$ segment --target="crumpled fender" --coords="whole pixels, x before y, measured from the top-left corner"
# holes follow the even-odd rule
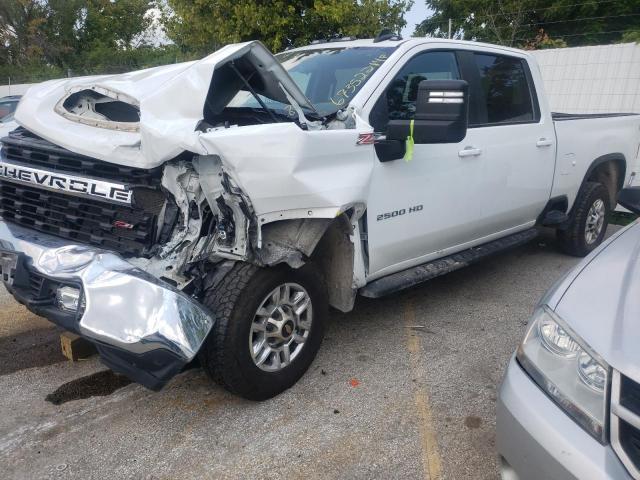
[[[250,199],[260,224],[290,218],[333,218],[340,214],[342,207],[366,202],[375,160],[373,145],[356,146],[359,134],[357,129],[305,131],[293,123],[278,123],[217,130],[204,133],[200,136],[200,142],[209,155],[216,155],[220,157],[225,170],[232,178],[234,182]]]

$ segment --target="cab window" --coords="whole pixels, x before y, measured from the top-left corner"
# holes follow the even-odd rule
[[[376,132],[385,132],[389,120],[406,119],[412,119],[415,113],[418,88],[419,83],[424,80],[439,80],[460,79],[460,74],[455,54],[449,51],[434,51],[419,54],[409,60],[391,82],[385,92],[376,103],[370,115],[370,122]]]
[[[535,121],[534,105],[532,93],[530,89],[523,60],[511,57],[481,53],[474,53],[474,60],[479,76],[479,93],[481,97],[480,103],[486,107],[486,124],[517,123]]]

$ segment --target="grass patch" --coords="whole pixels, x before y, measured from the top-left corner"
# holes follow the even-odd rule
[[[610,224],[625,226],[631,223],[639,217],[632,213],[626,212],[622,212],[614,211],[609,213],[608,220]]]

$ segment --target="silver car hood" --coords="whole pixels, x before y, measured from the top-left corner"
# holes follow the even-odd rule
[[[574,270],[570,275],[563,280],[553,294],[546,301],[575,331],[585,341],[613,367],[640,383],[640,223],[636,222],[618,233]]]
[[[47,140],[77,153],[114,163],[142,168],[153,168],[185,151],[204,155],[208,153],[200,138],[207,133],[195,130],[204,115],[205,101],[225,105],[243,86],[230,83],[219,68],[232,61],[242,62],[261,87],[259,93],[284,103],[295,102],[301,107],[315,110],[311,103],[278,61],[260,41],[253,41],[226,46],[201,60],[142,70],[119,75],[109,75],[49,81],[32,87],[22,99],[15,115],[17,123]],[[130,123],[94,120],[69,113],[63,106],[65,101],[73,93],[91,91],[133,106],[139,110],[139,122]]]

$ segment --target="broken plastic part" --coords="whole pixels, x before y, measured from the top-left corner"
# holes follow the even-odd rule
[[[67,95],[61,99],[55,107],[57,113],[69,120],[84,124],[102,128],[138,132],[140,115],[139,103],[131,97],[125,94],[112,91],[108,89],[96,86],[90,88],[81,88],[71,89]]]

